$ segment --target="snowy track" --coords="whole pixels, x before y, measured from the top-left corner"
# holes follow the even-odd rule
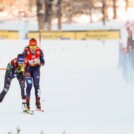
[[[6,134],[10,131],[16,134],[16,128],[20,126],[21,134],[38,134],[42,131],[46,134],[60,134],[64,133],[69,134],[134,134],[134,127],[133,129],[134,122],[134,88],[126,85],[126,84],[122,78],[121,72],[118,68],[118,46],[117,42],[112,41],[107,42],[91,41],[60,41],[42,41],[42,48],[44,52],[46,61],[46,65],[41,68],[41,79],[42,101],[42,106],[45,111],[44,113],[35,112],[35,115],[26,115],[21,112],[21,102],[19,85],[16,79],[12,81],[12,84],[9,91],[4,100],[0,105],[0,134]],[[4,41],[0,40],[0,67],[5,67],[7,63],[19,53],[21,53],[28,42],[27,40],[11,41]],[[3,87],[4,75],[5,71],[0,71],[0,80],[1,91]],[[34,110],[34,90],[32,90],[31,106]],[[4,53],[7,49],[10,50],[8,54]]]

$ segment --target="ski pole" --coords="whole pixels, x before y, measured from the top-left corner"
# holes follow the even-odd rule
[[[0,68],[0,70],[9,70],[9,68]]]
[[[41,32],[42,30],[40,28],[39,33],[39,46],[41,49]]]

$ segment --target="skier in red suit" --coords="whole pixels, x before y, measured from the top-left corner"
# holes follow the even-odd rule
[[[26,101],[27,107],[30,111],[30,97],[31,93],[32,85],[34,85],[35,93],[35,102],[37,110],[41,110],[40,95],[41,95],[40,88],[40,67],[44,65],[45,63],[43,51],[37,46],[37,42],[36,39],[33,38],[29,40],[29,45],[25,47],[24,51],[23,52],[24,55],[29,64],[29,66],[26,72],[26,81],[27,85],[26,90]]]

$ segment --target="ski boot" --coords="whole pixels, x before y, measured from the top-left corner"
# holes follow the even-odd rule
[[[0,95],[0,102],[2,102],[7,92],[3,90]]]
[[[27,96],[26,101],[27,110],[30,110],[30,98],[28,97]]]
[[[31,115],[34,114],[34,113],[35,112],[30,110],[30,106],[29,101],[30,103],[30,98],[26,98],[26,103],[25,101],[23,102],[22,103],[22,108],[24,113],[31,114]]]
[[[43,112],[45,111],[41,109],[40,97],[36,97],[36,111],[39,111]]]

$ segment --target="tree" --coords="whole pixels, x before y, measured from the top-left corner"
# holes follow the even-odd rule
[[[52,9],[53,1],[55,0],[45,0],[45,26],[49,32],[50,30],[51,32],[51,25],[52,13]]]
[[[129,3],[129,0],[125,0],[126,2],[126,11],[127,11]]]
[[[105,26],[106,16],[106,0],[102,0],[102,9],[103,19],[103,23]]]
[[[93,22],[92,15],[93,2],[92,0],[89,0],[89,12],[90,18],[90,22]]]
[[[43,0],[36,0],[37,12],[38,26],[39,30],[43,30],[44,28],[44,16],[45,14],[44,13]]]
[[[57,11],[58,23],[58,30],[61,30],[61,19],[62,15],[61,8],[61,4],[62,0],[58,0],[57,3],[57,9],[58,7]]]
[[[116,5],[116,0],[113,0],[113,10],[114,16],[113,14],[113,19],[116,19],[117,18]]]

